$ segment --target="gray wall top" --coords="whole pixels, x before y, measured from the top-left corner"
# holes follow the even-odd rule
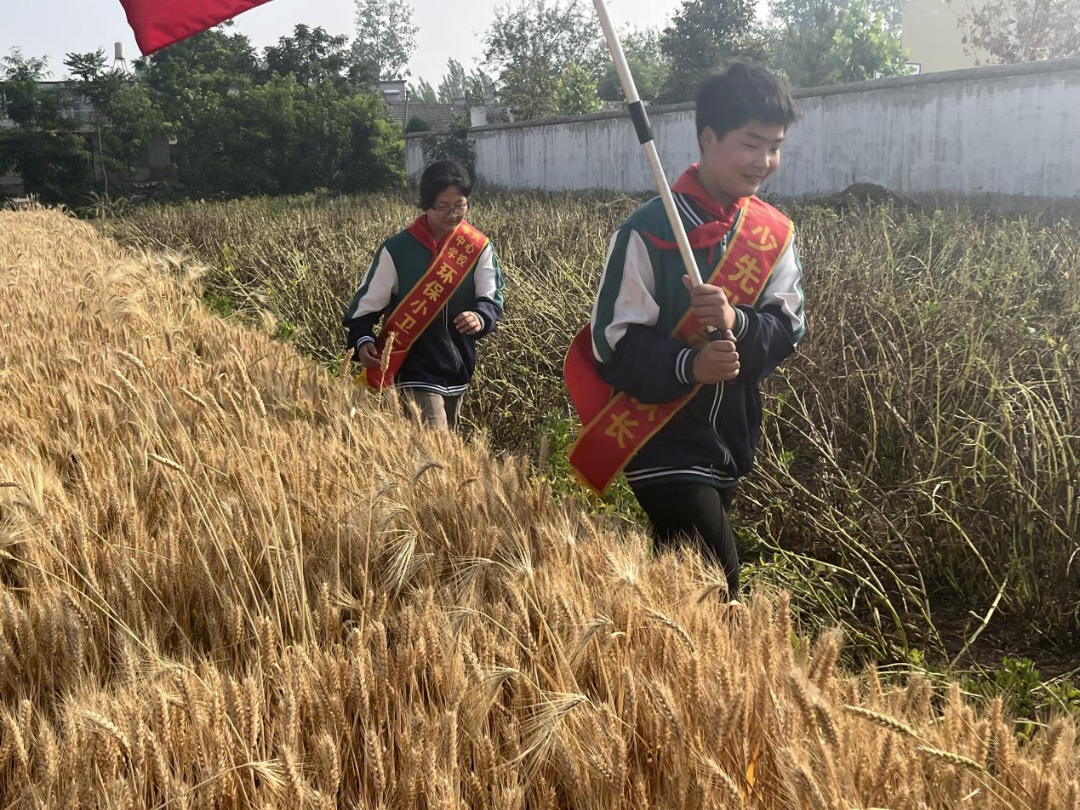
[[[896,77],[860,82],[798,89],[793,91],[794,98],[809,98],[872,92],[906,87],[994,79],[1080,70],[1080,57],[1065,59],[983,67],[910,76]],[[628,118],[628,111],[624,108],[616,111],[608,111],[578,116],[569,116],[487,125],[470,129],[469,133],[478,133]],[[650,115],[693,111],[695,106],[692,101],[679,104],[647,107]],[[406,134],[405,139],[410,140],[450,133],[449,129]]]

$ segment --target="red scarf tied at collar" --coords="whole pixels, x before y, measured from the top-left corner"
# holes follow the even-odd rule
[[[746,198],[741,198],[726,206],[722,206],[709,196],[698,179],[698,164],[692,164],[680,177],[672,187],[672,192],[690,197],[698,207],[713,219],[688,232],[688,238],[692,249],[696,250],[715,246],[731,228],[736,216],[746,202]],[[661,240],[651,234],[646,233],[653,245],[661,250],[678,250],[677,243]]]
[[[426,215],[420,215],[407,229],[410,234],[433,253],[437,253],[441,248],[447,239],[455,232],[452,230],[441,239],[436,240],[433,230],[431,228]]]

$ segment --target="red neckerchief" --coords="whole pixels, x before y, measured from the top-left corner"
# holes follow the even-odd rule
[[[698,179],[698,164],[692,164],[680,177],[672,187],[672,191],[690,197],[699,208],[713,219],[693,229],[687,234],[691,247],[695,250],[714,247],[730,230],[739,211],[745,206],[746,198],[741,198],[726,206],[722,206],[709,196]],[[657,249],[668,250],[678,250],[677,242],[665,242],[646,232],[645,234]]]
[[[412,236],[434,254],[437,253],[447,239],[454,233],[453,229],[440,240],[436,240],[434,233],[431,228],[426,215],[420,215],[407,229]]]

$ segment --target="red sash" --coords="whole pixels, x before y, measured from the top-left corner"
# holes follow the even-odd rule
[[[675,401],[647,406],[623,392],[616,392],[598,376],[590,329],[587,325],[575,338],[564,361],[564,376],[569,394],[584,427],[569,451],[569,461],[584,482],[601,495],[641,448],[695,396],[702,386],[696,385],[690,393]],[[731,306],[755,303],[765,287],[775,265],[789,244],[793,231],[791,221],[770,206],[752,197],[743,201],[744,209],[727,249],[707,282],[723,288]],[[698,347],[707,339],[707,331],[689,309],[671,334],[672,339],[683,339]]]
[[[377,341],[381,357],[386,347],[390,347],[389,356],[384,356],[380,367],[367,369],[363,375],[372,388],[384,388],[392,384],[411,347],[442,310],[472,271],[488,243],[488,238],[463,220],[436,253],[424,276],[401,300],[387,319]]]

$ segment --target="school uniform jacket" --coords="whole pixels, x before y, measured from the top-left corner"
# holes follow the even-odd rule
[[[740,357],[740,373],[735,381],[702,386],[698,394],[641,448],[623,471],[633,488],[674,481],[702,482],[721,488],[731,487],[751,469],[760,432],[762,413],[759,385],[794,348],[805,332],[800,263],[794,237],[776,264],[756,303],[736,306],[735,336]],[[649,404],[673,401],[691,392],[695,384],[692,370],[697,351],[685,340],[669,338],[691,301],[682,279],[685,269],[660,197],[643,204],[613,235],[591,320],[593,348],[599,375],[613,387]],[[703,278],[708,279],[721,258],[738,221],[739,213],[725,232],[722,228],[715,241],[693,251]],[[675,193],[676,205],[688,233],[712,220],[690,195]]]
[[[419,389],[449,396],[461,395],[466,391],[475,369],[477,340],[495,331],[503,308],[503,281],[500,263],[493,246],[489,241],[471,272],[435,319],[413,344],[395,379],[394,387]],[[375,342],[374,327],[385,313],[392,312],[403,295],[407,294],[425,274],[434,257],[433,240],[427,246],[413,234],[414,226],[391,237],[380,247],[342,321],[348,329],[348,346],[357,350],[366,343]],[[455,317],[468,310],[479,315],[484,328],[476,335],[461,335],[454,324]]]

